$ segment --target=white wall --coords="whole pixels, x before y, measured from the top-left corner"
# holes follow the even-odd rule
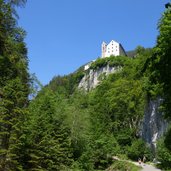
[[[104,41],[102,44],[102,58],[105,57],[110,57],[111,55],[116,56],[122,55],[119,53],[121,52],[120,48],[120,44],[116,42],[113,40],[107,45]],[[106,44],[106,48],[105,46]]]
[[[90,64],[88,64],[84,66],[84,70],[88,70],[90,66]]]

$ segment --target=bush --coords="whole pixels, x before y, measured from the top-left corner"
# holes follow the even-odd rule
[[[98,58],[96,61],[91,64],[90,69],[91,69],[95,70],[107,65],[108,61],[108,58]]]
[[[128,148],[128,157],[133,160],[137,161],[139,157],[140,158],[143,158],[144,155],[147,159],[147,160],[151,160],[152,158],[152,153],[149,147],[147,147],[147,146],[143,140],[139,139],[134,141],[133,141],[132,145]]]
[[[95,70],[100,68],[109,64],[110,67],[122,67],[127,63],[125,62],[129,61],[129,58],[124,56],[109,56],[111,57],[103,58],[99,58],[94,62],[91,64],[90,69],[91,69]]]
[[[93,138],[89,144],[87,148],[87,151],[81,156],[79,160],[82,166],[83,169],[84,167],[84,170],[104,170],[112,164],[112,156],[115,156],[119,153],[120,149],[120,148],[117,142],[113,136],[104,135],[104,134],[99,137]]]
[[[166,134],[165,140],[164,141],[166,148],[168,148],[171,152],[171,130],[170,128]]]
[[[166,146],[164,142],[164,139],[160,139],[157,144],[157,159],[161,162],[160,167],[164,168],[165,169],[171,169],[171,152]]]
[[[116,161],[105,171],[136,171],[140,170],[140,167],[137,166],[131,163],[124,161]]]

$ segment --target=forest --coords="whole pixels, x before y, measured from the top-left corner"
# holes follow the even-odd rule
[[[171,14],[171,7],[167,6],[158,23],[158,28],[159,34],[156,40],[156,46],[150,49],[139,46],[135,49],[133,57],[125,56],[111,57],[97,60],[93,62],[89,70],[95,70],[104,66],[108,65],[121,68],[117,72],[101,78],[101,83],[95,88],[88,92],[77,88],[80,81],[86,73],[82,66],[76,71],[68,75],[62,76],[54,76],[47,86],[43,86],[34,75],[29,73],[28,66],[27,46],[24,41],[27,32],[17,24],[18,17],[15,9],[26,4],[26,0],[20,0],[11,1],[5,0],[0,0],[0,171],[84,171],[103,170],[110,171],[114,170],[129,171],[136,171],[140,169],[127,161],[128,160],[137,161],[138,157],[145,155],[149,162],[156,158],[161,163],[157,166],[164,170],[171,170],[171,130],[170,126],[165,134],[158,141],[155,153],[152,150],[139,135],[139,127],[144,115],[144,110],[149,99],[155,99],[159,97],[163,99],[160,109],[164,114],[165,119],[170,123],[171,117]],[[123,160],[113,160],[114,155]]]

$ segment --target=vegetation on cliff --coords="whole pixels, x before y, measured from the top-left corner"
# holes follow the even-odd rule
[[[135,59],[118,57],[111,57],[106,60],[109,61],[117,61],[117,65],[123,67],[120,71],[114,74],[109,75],[97,88],[87,93],[77,89],[79,81],[85,72],[81,69],[74,73],[67,76],[61,77],[60,76],[54,77],[52,81],[38,93],[37,97],[31,101],[29,108],[28,123],[26,121],[25,142],[26,154],[24,168],[25,170],[29,168],[36,169],[40,168],[46,170],[64,170],[69,168],[75,170],[103,170],[112,164],[112,156],[117,155],[127,157],[134,160],[143,155],[150,159],[151,155],[150,151],[144,142],[139,137],[139,124],[143,117],[146,95],[146,91],[144,91],[146,82],[146,77],[141,74],[141,70],[143,69],[143,65],[151,52],[139,47],[137,50],[139,53]],[[94,65],[99,65],[98,60]]]
[[[146,49],[142,47],[137,47],[134,58],[124,57],[112,57],[96,60],[89,68],[94,70],[107,65],[123,68],[117,72],[110,75],[103,80],[96,88],[89,92],[85,92],[78,90],[78,84],[85,73],[82,67],[75,72],[66,76],[57,76],[34,97],[29,101],[28,97],[30,93],[30,84],[35,80],[31,80],[27,70],[27,49],[23,40],[25,35],[24,31],[18,27],[13,13],[15,5],[23,5],[24,1],[8,1],[0,0],[0,102],[0,170],[7,171],[23,170],[27,171],[64,170],[103,170],[111,168],[123,170],[133,168],[133,166],[123,164],[123,162],[113,161],[113,156],[135,160],[145,155],[148,160],[152,159],[153,155],[148,147],[140,137],[139,132],[140,123],[143,117],[145,105],[149,97],[154,98],[161,95],[164,99],[161,110],[165,111],[166,117],[170,119],[171,113],[171,101],[170,97],[171,91],[170,87],[171,83],[171,64],[169,59],[171,50],[171,9],[167,8],[159,23],[159,29],[160,33],[157,39],[157,45],[152,49]],[[171,148],[170,144],[171,134],[169,129],[166,135],[158,144],[157,155],[162,167],[169,168],[171,165]]]

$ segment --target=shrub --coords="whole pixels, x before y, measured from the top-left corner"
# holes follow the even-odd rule
[[[166,146],[164,142],[164,139],[160,139],[157,144],[157,159],[161,162],[160,166],[165,169],[171,169],[171,152]]]
[[[140,170],[140,167],[137,166],[131,163],[124,161],[116,161],[105,171],[136,171]]]
[[[152,157],[152,153],[149,147],[147,147],[147,146],[143,140],[139,139],[134,141],[133,141],[132,145],[128,148],[128,157],[131,158],[129,159],[136,160],[137,162],[138,158],[143,158],[141,157],[146,156],[147,160],[150,160]]]

